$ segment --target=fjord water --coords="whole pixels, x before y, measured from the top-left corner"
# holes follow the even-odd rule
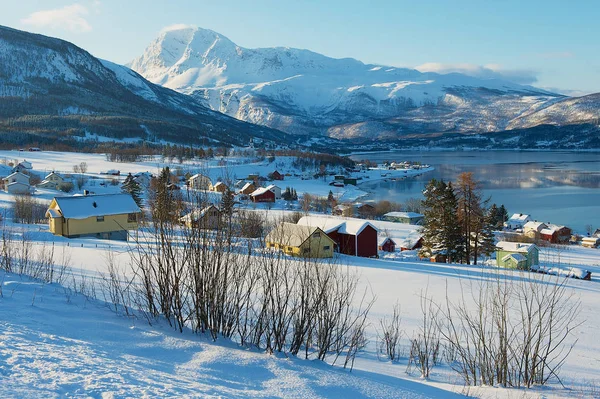
[[[592,225],[594,229],[600,228],[600,152],[540,151],[401,151],[396,152],[361,154],[351,155],[354,160],[368,159],[375,162],[412,160],[431,165],[436,169],[418,176],[397,181],[384,180],[361,183],[360,188],[371,193],[367,199],[403,202],[409,198],[422,198],[422,191],[429,180],[433,178],[454,181],[461,172],[473,172],[475,178],[481,181],[486,196],[491,196],[491,203],[504,204],[509,213],[529,213],[535,220],[567,225],[579,233],[585,233],[586,225]]]

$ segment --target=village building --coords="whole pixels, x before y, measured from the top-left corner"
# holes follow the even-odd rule
[[[569,242],[572,234],[572,230],[566,226],[550,224],[547,224],[547,228],[541,231],[541,239],[547,241],[551,243],[565,244]]]
[[[209,190],[212,185],[212,183],[211,179],[207,176],[200,174],[195,174],[188,179],[188,183],[189,187],[193,189],[204,190]]]
[[[389,212],[384,214],[382,218],[386,221],[398,223],[403,223],[415,225],[422,225],[424,219],[424,215],[414,212]]]
[[[378,254],[378,234],[379,230],[371,223],[365,220],[350,218],[341,218],[329,216],[304,216],[297,223],[301,225],[321,228],[336,244],[336,248],[340,253],[350,255],[364,257],[376,257]]]
[[[38,184],[37,185],[38,188],[57,190],[59,185],[65,181],[64,177],[53,171],[46,176],[43,181]]]
[[[269,176],[272,180],[283,181],[285,176],[276,170],[269,175]]]
[[[527,237],[533,239],[540,239],[542,230],[549,228],[545,223],[536,221],[527,221],[523,226],[523,234]]]
[[[263,187],[264,188],[259,188],[251,193],[249,195],[252,201],[256,203],[271,203],[275,202],[275,193],[267,188]]]
[[[423,239],[422,235],[418,234],[414,234],[407,237],[403,240],[399,242],[400,247],[400,251],[406,251],[415,250],[423,247]]]
[[[23,160],[13,167],[12,172],[28,173],[32,170],[32,166],[31,162],[24,160]]]
[[[332,210],[332,214],[338,216],[353,216],[354,212],[352,205],[346,204],[339,204],[341,205],[336,205]]]
[[[49,229],[55,235],[71,238],[88,237],[94,237],[106,239],[128,240],[128,230],[137,230],[141,211],[130,194],[106,194],[104,195],[90,195],[63,197],[54,197],[46,213],[49,220]]]
[[[530,270],[534,266],[539,264],[539,248],[534,244],[530,244],[522,243],[501,241],[496,244],[496,264],[500,267],[523,270]]]
[[[7,193],[14,194],[27,194],[31,193],[31,187],[29,183],[30,176],[19,172],[14,172],[3,179],[4,183],[4,189]]]
[[[363,218],[367,218],[371,219],[374,217],[375,213],[375,208],[372,204],[366,203],[359,203],[355,204],[355,213],[359,216]]]
[[[220,181],[218,182],[216,182],[212,187],[212,191],[217,192],[223,193],[227,191],[228,187],[226,184]]]
[[[396,248],[396,243],[392,238],[383,236],[379,238],[378,242],[378,246],[379,250],[386,252],[395,252]]]
[[[133,177],[134,181],[140,185],[142,187],[146,188],[150,186],[150,183],[153,177],[151,173],[147,172],[139,172],[133,175]]]
[[[282,192],[281,188],[275,185],[271,184],[272,185],[269,185],[265,188],[271,191],[275,194],[275,199],[277,199],[277,200],[282,198]]]
[[[190,228],[211,229],[211,230],[219,228],[221,225],[221,220],[222,215],[220,210],[216,207],[213,204],[202,209],[194,210],[180,218],[179,221],[187,227]]]
[[[581,245],[584,247],[592,248],[596,248],[600,246],[600,237],[592,236],[590,237],[583,237],[581,241]]]
[[[514,230],[523,228],[526,223],[532,221],[530,215],[519,213],[514,213],[505,223],[504,221],[504,226],[505,228]]]
[[[317,227],[301,225],[284,222],[275,227],[265,238],[266,247],[280,250],[286,254],[293,256],[317,258],[329,258],[333,257],[335,243],[324,231]]]
[[[249,195],[255,191],[256,191],[256,186],[251,182],[246,182],[240,190],[240,194]]]

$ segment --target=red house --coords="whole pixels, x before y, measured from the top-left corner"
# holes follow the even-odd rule
[[[395,252],[396,244],[394,240],[388,237],[381,237],[379,241],[379,249],[385,252]]]
[[[540,238],[551,243],[568,243],[571,237],[572,231],[569,227],[561,226],[551,224],[547,224],[547,228],[540,230]]]
[[[312,216],[304,216],[297,223],[303,225],[319,227],[336,243],[337,252],[344,254],[363,257],[377,257],[378,253],[378,229],[372,224],[364,220],[351,218],[322,217]]]
[[[253,202],[258,203],[262,202],[271,203],[275,202],[275,193],[272,191],[266,188],[259,188],[253,192],[249,195]]]
[[[277,180],[281,181],[284,180],[284,175],[280,174],[276,169],[274,172],[272,172],[270,176],[272,180]]]

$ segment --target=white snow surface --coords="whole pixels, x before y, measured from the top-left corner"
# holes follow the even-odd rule
[[[103,303],[76,295],[67,287],[35,282],[14,274],[0,273],[0,397],[25,398],[99,397],[106,398],[137,397],[280,397],[293,398],[344,397],[453,398],[463,391],[480,398],[594,398],[600,383],[600,342],[597,338],[600,322],[597,316],[600,305],[600,250],[571,245],[540,248],[540,264],[550,270],[568,270],[571,275],[581,275],[584,270],[592,271],[592,281],[569,279],[565,282],[570,293],[582,303],[576,308],[578,320],[584,321],[572,338],[579,340],[562,368],[561,378],[567,389],[555,383],[543,388],[517,390],[498,387],[464,388],[453,371],[445,364],[434,368],[430,380],[423,382],[416,373],[406,374],[407,357],[393,364],[378,356],[377,337],[380,318],[391,315],[394,304],[400,303],[404,347],[420,325],[419,295],[426,289],[438,301],[459,299],[483,279],[505,276],[509,282],[522,280],[543,284],[561,277],[497,269],[486,265],[449,265],[419,261],[414,251],[383,253],[379,260],[336,255],[341,267],[359,277],[357,292],[372,293],[377,298],[369,315],[368,346],[358,355],[353,373],[320,362],[273,356],[220,339],[215,344],[205,336],[176,332],[162,322],[149,326],[142,317],[134,319],[115,314]],[[69,239],[53,236],[46,225],[24,225],[13,223],[9,217],[3,222],[18,234],[26,234],[33,240],[33,251],[45,250],[51,244],[59,259],[69,259],[69,281],[79,281],[85,277],[89,284],[98,283],[98,273],[107,271],[107,259],[110,253],[121,270],[128,272],[130,243],[89,238]],[[99,193],[118,193],[121,186],[99,186],[98,181],[116,178],[122,180],[127,172],[155,172],[165,164],[158,160],[135,163],[111,163],[101,154],[0,151],[0,159],[32,161],[33,173],[44,175],[52,170],[69,172],[75,163],[88,162],[89,181],[85,188]],[[228,173],[241,176],[256,173],[263,175],[276,169],[285,173],[291,170],[290,160],[282,157],[273,163],[259,162],[247,164],[243,159],[227,158]],[[326,196],[331,187],[326,182],[286,176],[286,180],[276,184]],[[215,162],[170,164],[172,169],[179,167],[216,178],[225,171]],[[375,225],[393,236],[411,236],[418,232],[418,226],[374,221]],[[274,209],[256,208],[270,221],[288,213],[277,202]],[[38,201],[48,201],[60,192],[40,189],[33,195]],[[0,206],[9,212],[15,197],[0,191]],[[120,169],[121,177],[97,175],[109,169]]]

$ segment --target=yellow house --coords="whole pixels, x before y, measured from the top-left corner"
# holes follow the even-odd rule
[[[59,185],[64,182],[64,178],[60,175],[56,173],[53,171],[45,177],[45,179],[36,186],[40,188],[45,188],[52,189],[56,190]]]
[[[329,258],[333,257],[334,247],[335,243],[324,231],[317,227],[300,225],[284,222],[275,227],[266,237],[266,244],[267,248],[271,248],[278,249],[288,255],[295,256],[317,258]]]
[[[130,194],[107,194],[105,195],[92,195],[61,197],[54,197],[46,213],[49,220],[49,229],[53,234],[70,238],[87,237],[94,237],[108,239],[128,240],[128,230],[134,230],[138,228],[138,222],[141,211]]]

